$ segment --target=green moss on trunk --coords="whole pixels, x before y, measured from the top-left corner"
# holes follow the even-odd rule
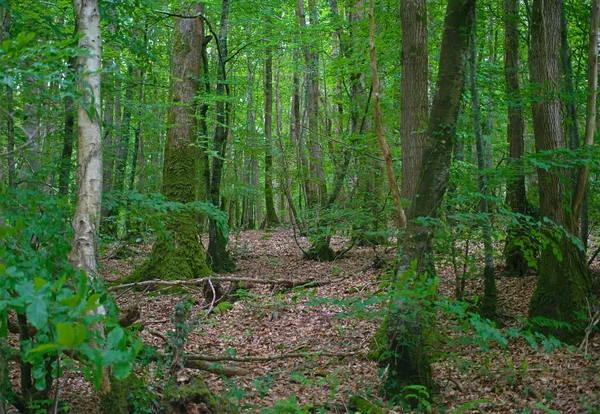
[[[168,414],[178,414],[195,413],[199,412],[207,414],[224,414],[234,412],[227,403],[211,393],[203,379],[200,377],[196,377],[187,384],[170,384],[165,390],[163,394],[162,405]]]
[[[335,261],[336,255],[330,245],[328,237],[320,237],[315,240],[309,249],[305,254],[305,257],[311,260],[323,262],[330,261]]]
[[[529,315],[538,331],[547,334],[551,334],[565,342],[572,344],[576,344],[580,342],[583,336],[583,321],[579,319],[578,314],[585,314],[587,303],[586,299],[590,290],[590,279],[588,271],[578,249],[571,241],[563,237],[557,246],[548,245],[542,252],[537,287],[532,297],[529,308]],[[541,317],[569,323],[573,328],[558,327],[548,324],[535,323],[535,317]]]
[[[149,259],[138,269],[121,282],[126,283],[157,279],[164,280],[176,280],[197,278],[209,275],[212,273],[206,263],[205,256],[199,241],[195,217],[191,214],[178,213],[171,216],[167,225],[169,232],[165,235],[159,236],[153,248]]]

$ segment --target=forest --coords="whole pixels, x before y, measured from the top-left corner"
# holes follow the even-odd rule
[[[600,152],[596,138],[600,0],[0,0],[0,414],[19,413],[272,413],[600,413]]]

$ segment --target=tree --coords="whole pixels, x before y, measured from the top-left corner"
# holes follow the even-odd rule
[[[538,168],[540,208],[540,214],[544,222],[547,243],[542,248],[539,265],[539,278],[529,306],[529,314],[530,318],[545,317],[578,326],[577,312],[584,312],[589,288],[589,276],[578,247],[574,242],[576,225],[565,197],[572,183],[563,179],[567,175],[562,167],[553,165],[550,169]],[[537,151],[547,155],[558,149],[568,148],[561,126],[561,103],[559,94],[560,74],[561,11],[562,1],[552,1],[534,0],[532,7],[532,19],[531,23],[532,41],[530,64],[531,81],[535,91],[534,100],[532,104],[534,137]],[[545,328],[561,339],[574,343],[580,337],[581,331],[577,329],[573,331],[563,328]]]
[[[279,221],[275,209],[273,197],[273,148],[272,125],[273,101],[273,53],[272,48],[269,44],[265,51],[266,55],[265,64],[265,72],[264,115],[265,151],[265,199],[266,213],[264,221],[262,225],[263,228],[271,228],[279,225]],[[267,26],[268,33],[271,32],[270,27],[271,23],[268,17]]]
[[[507,134],[508,138],[510,163],[517,171],[512,173],[507,184],[507,200],[512,212],[525,216],[527,212],[527,200],[524,174],[518,170],[520,166],[519,162],[524,154],[524,144],[523,135],[524,131],[523,108],[519,80],[519,29],[518,0],[504,0],[505,31],[504,40],[504,72],[508,102],[508,119]],[[528,265],[523,251],[515,242],[521,238],[525,229],[518,225],[509,230],[504,254],[506,259],[506,270],[510,275],[523,276],[527,273]]]
[[[438,76],[424,145],[423,162],[419,176],[422,177],[417,186],[415,202],[411,208],[410,217],[422,219],[409,221],[402,244],[397,277],[399,281],[414,265],[417,273],[432,272],[433,236],[433,225],[430,220],[437,217],[448,184],[450,164],[455,136],[456,125],[464,84],[464,74],[469,41],[469,34],[473,23],[476,0],[450,0],[447,6],[440,55]],[[420,314],[419,303],[412,303],[399,297],[392,302],[386,321],[386,331],[390,355],[387,360],[389,367],[386,383],[391,392],[399,393],[403,386],[418,384],[430,389],[432,385],[430,360],[425,343],[424,322]]]
[[[176,17],[174,27],[168,116],[167,121],[167,138],[164,154],[164,163],[162,193],[167,200],[184,204],[195,202],[197,198],[198,153],[192,145],[196,143],[197,127],[195,98],[199,90],[199,81],[204,43],[203,21],[199,18]],[[210,273],[200,241],[195,216],[191,211],[180,211],[169,214],[166,224],[167,234],[160,235],[154,245],[149,260],[131,276],[131,280],[154,279],[186,279],[199,277]],[[202,12],[202,6],[198,3],[189,4],[191,15]]]
[[[485,261],[483,274],[484,282],[484,292],[479,311],[482,316],[489,319],[496,319],[497,291],[495,280],[495,273],[492,231],[489,214],[488,199],[489,191],[484,170],[486,169],[486,154],[481,119],[481,105],[479,99],[479,91],[477,83],[477,16],[475,15],[471,32],[470,58],[469,61],[470,71],[469,76],[474,129],[476,141],[478,174],[478,190],[481,195],[479,205],[479,209],[483,217],[481,225],[483,236]]]
[[[221,185],[226,149],[227,136],[229,132],[231,104],[227,98],[230,94],[230,86],[226,83],[227,75],[226,64],[228,60],[227,38],[228,32],[230,0],[223,0],[221,7],[221,14],[219,32],[216,40],[218,49],[217,60],[217,83],[216,92],[217,96],[216,109],[216,125],[213,140],[213,150],[216,155],[213,159],[209,192],[209,199],[215,207],[219,207],[221,195]],[[234,269],[235,265],[229,253],[226,249],[227,239],[216,219],[210,217],[209,222],[209,244],[207,250],[211,267],[216,272],[227,272]]]
[[[402,52],[401,117],[402,180],[402,197],[413,204],[419,179],[418,173],[421,169],[423,147],[425,139],[428,113],[428,54],[427,13],[425,0],[401,0]],[[407,213],[411,211],[409,206]]]

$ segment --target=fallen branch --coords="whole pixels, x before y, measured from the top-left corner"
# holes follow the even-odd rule
[[[190,354],[185,357],[191,361],[201,361],[218,362],[222,361],[241,362],[261,362],[292,358],[307,358],[324,356],[325,357],[346,357],[358,355],[358,352],[339,353],[335,353],[323,351],[317,351],[315,352],[293,352],[281,354],[246,356],[222,355],[216,356],[197,354]]]
[[[192,360],[186,359],[184,363],[185,367],[192,369],[197,369],[229,377],[238,376],[244,376],[248,375],[252,373],[252,371],[242,368],[230,366],[225,366],[208,362],[203,360]]]
[[[106,289],[109,291],[113,291],[132,288],[133,289],[141,287],[153,287],[155,286],[170,287],[195,286],[200,285],[207,281],[220,282],[239,282],[274,285],[290,288],[305,286],[310,287],[322,286],[332,284],[345,279],[341,278],[320,281],[310,280],[265,279],[261,279],[237,277],[206,277],[187,280],[153,280],[129,283],[125,284],[112,286]]]

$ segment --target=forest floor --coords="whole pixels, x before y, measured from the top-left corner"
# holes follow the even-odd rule
[[[380,259],[393,263],[395,251],[392,247],[356,247],[336,262],[322,263],[304,260],[290,229],[282,229],[274,232],[248,231],[231,234],[231,251],[236,258],[238,269],[229,276],[268,279],[336,281],[326,286],[288,289],[263,284],[250,286],[229,311],[207,315],[201,289],[190,289],[187,293],[194,301],[191,320],[194,326],[185,351],[207,355],[276,356],[263,362],[222,362],[227,365],[248,369],[250,374],[226,379],[211,373],[203,374],[212,391],[226,397],[240,407],[242,412],[258,413],[276,405],[281,408],[294,406],[320,408],[325,412],[348,412],[348,397],[359,394],[376,404],[384,405],[379,392],[381,369],[367,357],[370,343],[382,319],[376,311],[380,302],[369,300],[376,295],[385,293],[380,287],[381,268],[372,265]],[[488,350],[459,340],[469,334],[455,332],[455,322],[441,314],[436,329],[448,340],[440,344],[440,357],[434,365],[434,377],[440,389],[433,403],[433,412],[529,413],[600,413],[600,334],[592,338],[586,353],[562,345],[549,353],[541,346],[534,350],[523,338],[510,339],[505,349],[490,341]],[[146,343],[165,349],[164,334],[173,329],[172,316],[175,304],[183,299],[181,295],[126,291],[118,295],[117,302],[124,307],[136,302],[141,308],[142,337]],[[519,321],[526,317],[527,306],[535,284],[535,277],[511,278],[498,276],[499,308],[507,327],[518,327]],[[132,247],[138,254],[128,259],[115,260],[109,248],[101,261],[103,274],[108,282],[128,275],[149,253],[149,245]],[[67,376],[63,393],[75,413],[95,412],[95,400],[81,378]],[[454,275],[449,265],[438,268],[440,277],[439,294],[449,298],[454,296]],[[482,288],[480,279],[468,279],[465,297],[481,294]],[[313,355],[293,358],[277,358],[285,353],[304,353]],[[335,238],[331,243],[338,250],[347,244],[347,240]],[[301,246],[308,247],[307,239],[297,238]],[[318,351],[339,356],[314,355]],[[398,406],[388,412],[403,412]],[[268,412],[297,412],[280,409]]]

